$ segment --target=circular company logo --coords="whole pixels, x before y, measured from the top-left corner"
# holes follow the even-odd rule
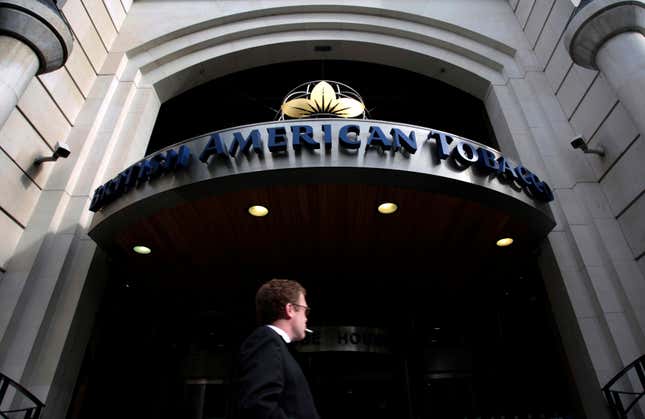
[[[365,118],[365,107],[362,99],[358,93],[350,87],[340,82],[319,80],[303,83],[288,93],[282,102],[279,120],[283,120],[286,117],[298,119],[312,117],[327,117],[354,118],[361,115]]]

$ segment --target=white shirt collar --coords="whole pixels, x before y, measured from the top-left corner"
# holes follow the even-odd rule
[[[266,325],[280,335],[287,344],[291,342],[291,340],[287,333],[285,331],[278,327],[273,325]]]

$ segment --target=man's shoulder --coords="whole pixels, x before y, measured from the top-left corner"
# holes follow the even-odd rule
[[[260,326],[255,329],[245,340],[242,346],[243,348],[250,345],[255,345],[262,342],[276,341],[277,343],[281,338],[277,333],[267,326]]]
[[[253,332],[249,335],[249,339],[251,337],[273,337],[278,336],[276,332],[266,325],[262,325],[264,326],[260,326],[253,330]]]

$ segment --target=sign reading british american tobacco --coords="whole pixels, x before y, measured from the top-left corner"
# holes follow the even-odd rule
[[[509,159],[495,150],[471,140],[441,131],[416,126],[367,119],[362,98],[350,87],[338,82],[317,81],[303,84],[292,90],[283,101],[278,121],[250,125],[223,130],[192,139],[173,147],[158,152],[132,165],[95,190],[89,210],[96,212],[134,189],[145,189],[156,182],[164,183],[166,189],[219,177],[247,173],[257,173],[268,170],[285,170],[303,168],[343,168],[352,167],[414,172],[477,185],[523,199],[517,194],[522,194],[534,201],[549,202],[554,198],[550,187],[529,169]]]
[[[470,140],[440,131],[406,126],[393,126],[388,123],[366,120],[344,120],[342,125],[338,125],[339,120],[311,120],[306,123],[299,121],[287,121],[271,126],[255,125],[247,128],[224,132],[220,131],[154,154],[124,170],[111,180],[96,189],[89,210],[96,212],[129,191],[161,177],[169,176],[189,168],[194,162],[194,153],[199,164],[211,166],[235,164],[239,158],[251,159],[254,154],[259,159],[268,154],[282,158],[293,152],[295,160],[304,154],[333,158],[332,153],[335,148],[346,156],[364,159],[366,153],[373,153],[386,163],[395,154],[408,161],[414,160],[420,147],[430,147],[431,160],[426,156],[428,167],[437,164],[448,164],[456,171],[471,171],[473,175],[487,179],[494,178],[511,188],[521,189],[534,200],[545,202],[553,200],[551,188],[529,169],[508,159],[495,150]]]

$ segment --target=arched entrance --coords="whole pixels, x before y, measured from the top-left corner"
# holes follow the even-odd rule
[[[366,162],[373,158],[386,167],[346,167],[332,163],[330,167],[276,167],[273,159],[306,159],[319,154],[287,150],[285,155],[238,154],[237,165],[256,164],[272,167],[260,176],[241,173],[176,189],[171,195],[151,195],[114,208],[109,203],[97,217],[92,234],[114,258],[113,277],[105,308],[104,337],[125,333],[130,344],[124,347],[107,337],[85,365],[107,364],[140,377],[154,377],[155,385],[143,385],[135,378],[124,393],[138,395],[128,403],[134,416],[154,407],[156,416],[227,417],[231,414],[231,387],[236,349],[253,324],[252,294],[259,284],[271,277],[298,278],[309,290],[309,300],[315,311],[310,325],[320,334],[303,344],[298,356],[311,382],[322,414],[329,417],[433,417],[458,417],[488,414],[556,414],[572,408],[567,393],[567,375],[561,373],[563,363],[533,253],[549,225],[549,217],[517,203],[473,189],[435,185],[427,175],[402,172],[396,163],[384,164],[397,156],[376,147],[358,152]],[[444,99],[424,106],[430,117],[440,110],[460,113],[459,117],[442,120],[468,132],[459,121],[474,121],[483,137],[494,145],[495,138],[486,135],[487,121],[482,103],[465,106],[466,94],[430,80],[391,68],[380,68],[370,64],[329,62],[326,67],[350,65],[355,76],[373,69],[365,90],[379,93],[382,104],[394,100],[391,92],[416,90],[417,98],[409,94],[393,108],[408,107],[423,119],[424,92],[433,92]],[[174,101],[175,111],[161,111],[161,127],[208,104],[195,90]],[[266,77],[288,68],[299,74],[312,63],[289,63],[238,74],[232,92],[243,90],[264,71]],[[269,205],[270,217],[252,219],[244,211],[254,201]],[[401,210],[389,217],[378,213],[374,206],[385,200],[395,201]],[[497,248],[494,242],[505,234],[513,234],[517,242],[513,248]],[[224,78],[219,86],[203,85],[202,97],[212,97],[232,80]],[[164,393],[164,406],[142,406],[134,399],[157,398]],[[137,243],[152,247],[153,253],[143,258],[130,250]],[[226,163],[212,159],[207,167],[215,177]],[[534,396],[548,381],[552,390],[542,402]],[[93,416],[101,415],[99,398],[85,406]],[[249,114],[255,98],[236,99]],[[503,389],[508,380],[522,383],[522,391]],[[93,371],[84,376],[89,383],[107,372]],[[113,380],[100,380],[98,387],[116,385]],[[396,87],[382,88],[385,76]],[[239,128],[246,135],[255,125]],[[425,163],[438,165],[429,155]],[[378,124],[356,120],[353,124]]]

